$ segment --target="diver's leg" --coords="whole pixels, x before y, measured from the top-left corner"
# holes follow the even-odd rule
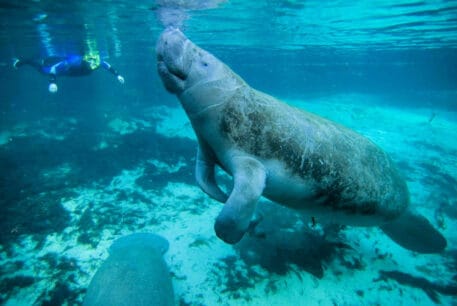
[[[13,67],[16,68],[16,69],[25,65],[28,65],[33,67],[37,69],[37,70],[41,70],[42,64],[42,60],[24,59],[13,58]]]

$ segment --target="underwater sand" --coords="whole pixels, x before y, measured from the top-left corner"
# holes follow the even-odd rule
[[[308,218],[264,200],[258,206],[268,216],[258,226],[266,232],[265,236],[247,236],[235,247],[223,243],[214,234],[213,223],[222,205],[212,200],[198,188],[193,179],[196,145],[192,129],[182,109],[162,106],[146,110],[141,118],[112,118],[106,122],[106,128],[90,149],[98,154],[121,147],[125,137],[152,133],[164,144],[168,137],[183,153],[180,157],[160,158],[160,154],[144,152],[106,180],[67,185],[54,182],[74,181],[79,169],[69,161],[41,170],[40,180],[50,184],[34,187],[43,192],[32,194],[26,201],[36,199],[46,209],[47,186],[58,186],[57,202],[67,219],[61,230],[39,235],[23,233],[24,223],[11,221],[8,230],[13,242],[0,247],[1,283],[0,302],[6,305],[23,305],[80,304],[92,276],[108,255],[107,249],[116,238],[135,232],[152,232],[167,237],[171,246],[165,257],[172,275],[177,305],[456,305],[457,287],[457,139],[457,114],[433,109],[401,109],[378,104],[379,97],[357,94],[321,97],[310,101],[288,100],[290,104],[318,114],[350,127],[371,139],[387,151],[397,163],[410,188],[412,204],[444,234],[448,241],[447,252],[439,255],[420,255],[403,249],[390,240],[377,228],[330,228],[327,236],[308,227]],[[0,151],[16,142],[39,137],[45,140],[62,141],[78,130],[77,119],[59,120],[61,127],[55,128],[55,119],[50,118],[36,123],[25,123],[0,133]],[[133,157],[140,147],[131,147]],[[173,146],[158,148],[173,151]]]

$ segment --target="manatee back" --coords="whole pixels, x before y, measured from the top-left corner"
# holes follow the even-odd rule
[[[161,254],[163,254],[169,249],[169,244],[167,240],[163,237],[155,234],[147,233],[135,233],[125,236],[121,237],[115,240],[109,249],[109,254],[114,254],[117,252],[123,252],[134,249],[136,250],[139,249],[146,251],[147,250],[151,251],[155,250]]]
[[[302,179],[304,193],[284,200],[284,194],[273,194],[278,189],[275,185],[267,196],[271,200],[291,207],[309,209],[326,213],[340,212],[344,214],[346,224],[361,225],[372,224],[372,220],[381,217],[383,222],[391,220],[401,214],[409,204],[409,196],[406,183],[399,174],[393,162],[384,151],[367,138],[337,123],[288,105],[268,95],[254,90],[241,91],[228,102],[221,107],[218,125],[223,138],[232,146],[264,161],[279,161],[286,171],[287,177],[291,176]],[[269,171],[270,182],[285,180],[281,176],[271,179],[276,172]],[[268,193],[268,184],[264,194]]]
[[[105,305],[118,306],[136,305],[140,306],[145,305],[154,305],[163,306],[174,305],[174,298],[171,278],[168,269],[162,255],[168,248],[168,241],[164,238],[160,236],[152,234],[140,233],[142,234],[134,234],[122,237],[116,240],[109,249],[110,254],[108,258],[97,271],[92,280],[87,291],[84,301],[84,306],[96,305],[100,306]]]

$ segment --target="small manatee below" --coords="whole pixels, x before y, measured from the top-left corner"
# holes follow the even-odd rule
[[[169,245],[166,239],[158,235],[147,233],[136,233],[116,239],[109,249],[109,257],[99,268],[91,281],[86,294],[83,305],[88,306],[96,305],[99,306],[107,305],[112,306],[120,305],[125,306],[130,305],[134,306],[150,305],[163,306],[174,305],[174,297],[171,278],[166,264],[163,258],[163,254],[168,250]]]

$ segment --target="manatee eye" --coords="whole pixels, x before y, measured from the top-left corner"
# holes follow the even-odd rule
[[[202,64],[204,67],[208,67],[208,63],[207,62],[203,62]]]

